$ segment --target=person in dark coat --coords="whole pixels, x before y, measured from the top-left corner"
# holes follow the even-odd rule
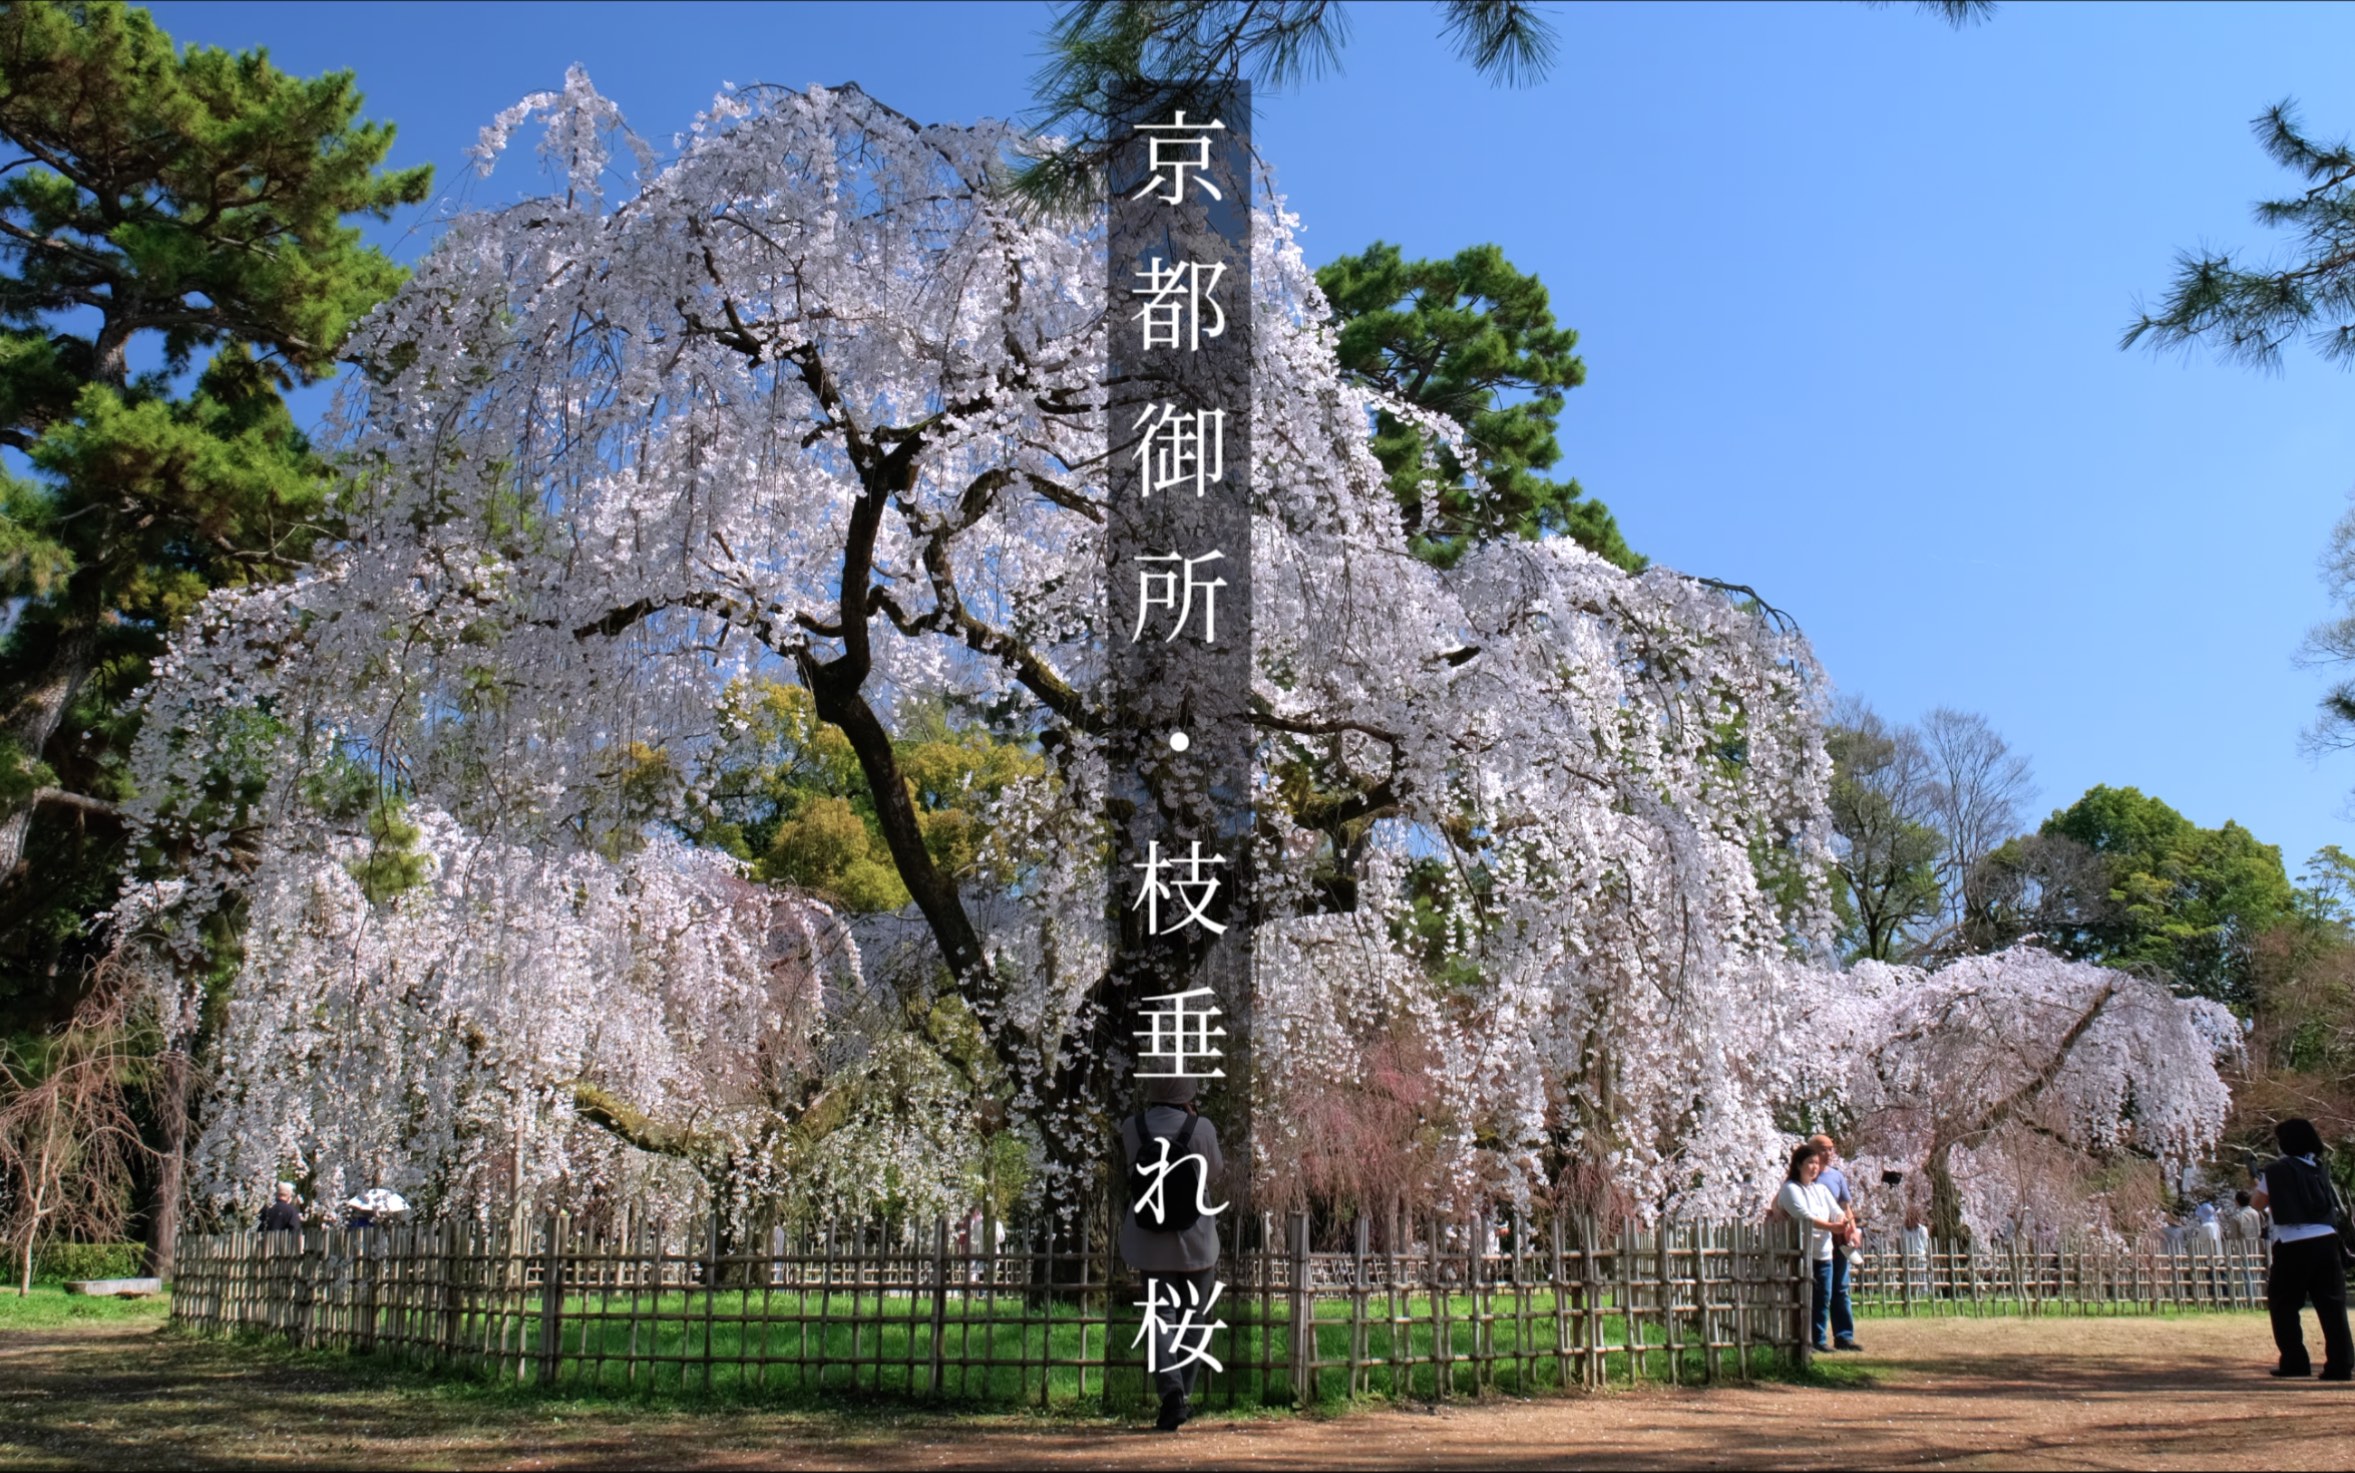
[[[2351,1337],[2347,1306],[2347,1281],[2340,1240],[2333,1224],[2334,1198],[2323,1162],[2324,1148],[2318,1131],[2309,1120],[2293,1117],[2276,1126],[2276,1140],[2284,1154],[2263,1168],[2251,1205],[2272,1211],[2272,1256],[2267,1288],[2267,1301],[2280,1360],[2271,1375],[2299,1379],[2314,1374],[2300,1324],[2300,1310],[2310,1301],[2316,1310],[2326,1350],[2321,1380],[2345,1382],[2355,1379],[2355,1337]]]
[[[1163,1197],[1191,1196],[1194,1220],[1180,1231],[1156,1231],[1143,1224],[1133,1210],[1123,1214],[1118,1243],[1121,1258],[1144,1278],[1146,1298],[1153,1306],[1155,1383],[1162,1399],[1157,1428],[1173,1432],[1193,1414],[1190,1397],[1202,1364],[1189,1350],[1207,1351],[1220,1286],[1215,1276],[1219,1252],[1218,1216],[1226,1207],[1215,1198],[1225,1170],[1216,1127],[1197,1112],[1198,1079],[1148,1077],[1141,1081],[1145,1107],[1120,1124],[1120,1145],[1132,1178],[1140,1163],[1198,1158],[1193,1166],[1167,1173]],[[1175,1332],[1178,1323],[1191,1324],[1184,1336]]]
[[[265,1206],[260,1213],[259,1228],[265,1232],[282,1231],[299,1232],[303,1225],[301,1208],[296,1198],[294,1183],[281,1181],[276,1184],[274,1200]]]

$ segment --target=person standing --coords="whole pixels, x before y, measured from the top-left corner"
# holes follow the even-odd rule
[[[1831,1194],[1843,1217],[1843,1228],[1834,1234],[1830,1292],[1830,1321],[1834,1337],[1833,1349],[1848,1351],[1862,1350],[1854,1337],[1850,1282],[1862,1237],[1856,1221],[1853,1191],[1840,1165],[1835,1140],[1825,1133],[1810,1137],[1824,1164],[1818,1180]]]
[[[2229,1243],[2244,1243],[2263,1240],[2263,1216],[2252,1204],[2252,1195],[2247,1189],[2235,1192],[2235,1206],[2223,1215],[2223,1237]]]
[[[274,1199],[262,1209],[259,1219],[259,1230],[265,1232],[286,1231],[299,1232],[302,1227],[302,1214],[293,1182],[280,1181],[276,1183]]]
[[[2283,1155],[2263,1168],[2251,1205],[2273,1213],[2273,1250],[2266,1294],[2280,1360],[2271,1375],[2297,1379],[2313,1374],[2300,1323],[2300,1311],[2309,1300],[2315,1308],[2326,1350],[2320,1379],[2345,1382],[2355,1378],[2355,1337],[2351,1337],[2347,1309],[2347,1285],[2341,1245],[2333,1223],[2334,1195],[2322,1162],[2324,1152],[2320,1134],[2308,1119],[2294,1118],[2279,1122],[2274,1133]]]
[[[1130,1208],[1122,1217],[1119,1244],[1122,1260],[1145,1279],[1145,1337],[1150,1337],[1155,1384],[1161,1398],[1157,1429],[1173,1432],[1192,1415],[1191,1395],[1215,1325],[1214,1309],[1221,1287],[1215,1278],[1219,1250],[1217,1216],[1225,1204],[1213,1200],[1213,1189],[1225,1172],[1216,1127],[1198,1114],[1196,1078],[1148,1077],[1143,1082],[1144,1107],[1120,1125]]]
[[[1928,1297],[1935,1281],[1931,1261],[1931,1234],[1920,1208],[1909,1206],[1901,1236],[1902,1253],[1915,1297]]]
[[[1827,1320],[1832,1303],[1833,1241],[1846,1219],[1820,1178],[1824,1163],[1819,1148],[1812,1141],[1801,1144],[1794,1152],[1773,1207],[1801,1227],[1803,1248],[1813,1277],[1810,1336],[1816,1351],[1831,1350],[1826,1338]]]

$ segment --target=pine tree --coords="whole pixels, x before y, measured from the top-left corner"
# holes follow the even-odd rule
[[[211,588],[283,577],[333,525],[321,463],[287,412],[283,392],[330,375],[348,328],[401,281],[401,269],[343,222],[424,199],[430,170],[381,171],[394,129],[357,118],[362,100],[348,71],[305,80],[277,71],[264,53],[176,47],[145,12],[115,4],[16,4],[0,14],[0,432],[23,471],[0,473],[0,601],[9,618],[0,645],[0,993],[47,989],[68,1002],[88,948],[85,917],[111,899],[121,855],[119,755],[130,735],[115,713],[179,619]]]

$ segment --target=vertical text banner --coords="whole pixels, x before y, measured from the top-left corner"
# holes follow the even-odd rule
[[[1138,1078],[1179,1075],[1199,1079],[1202,1108],[1220,1124],[1233,1195],[1246,1196],[1250,1170],[1248,1115],[1252,950],[1251,520],[1253,311],[1250,110],[1247,82],[1192,89],[1140,81],[1113,93],[1109,115],[1107,442],[1110,456],[1106,559],[1113,958],[1110,1000],[1116,1040]]]

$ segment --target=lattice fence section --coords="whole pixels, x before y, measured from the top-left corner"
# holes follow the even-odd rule
[[[2261,1240],[2228,1238],[2219,1247],[2197,1234],[2182,1244],[2048,1245],[2005,1243],[1964,1245],[1935,1240],[1909,1249],[1875,1247],[1851,1276],[1851,1299],[1859,1312],[1896,1314],[2029,1315],[2049,1313],[2124,1314],[2196,1309],[2259,1309],[2265,1306],[2266,1254]]]
[[[581,1226],[560,1218],[513,1228],[467,1224],[184,1237],[173,1287],[175,1321],[200,1332],[272,1334],[299,1346],[388,1355],[463,1372],[550,1386],[785,1394],[855,1392],[995,1403],[1119,1405],[1147,1398],[1137,1334],[1139,1283],[1101,1248],[1075,1252],[1045,1232],[1001,1241],[994,1223],[963,1234],[951,1222],[731,1234],[717,1224]],[[1315,1250],[1306,1217],[1252,1224],[1248,1249],[1223,1261],[1212,1354],[1223,1366],[1200,1392],[1214,1404],[1290,1404],[1364,1394],[1439,1398],[1659,1380],[1714,1380],[1805,1360],[1806,1288],[1790,1228],[1694,1223],[1608,1233],[1590,1221],[1502,1224],[1400,1218],[1343,1229],[1347,1251]]]

